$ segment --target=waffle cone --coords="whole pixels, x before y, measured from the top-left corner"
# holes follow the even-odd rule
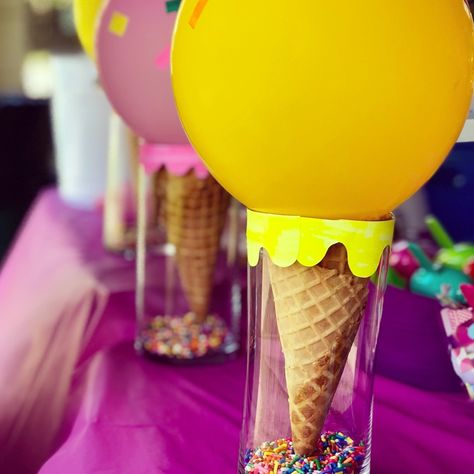
[[[288,393],[291,427],[295,452],[300,455],[312,455],[319,438],[361,320],[368,298],[367,280],[353,275],[348,268],[346,248],[342,245],[338,244],[331,247],[321,263],[313,267],[305,267],[297,262],[288,268],[281,268],[269,262],[271,283],[275,304],[277,323],[285,359],[285,373]]]
[[[154,217],[153,224],[165,228],[166,226],[165,207],[164,203],[166,202],[166,185],[167,181],[168,173],[165,169],[161,169],[154,175],[153,180],[153,215]]]
[[[190,309],[196,316],[198,320],[203,320],[208,316],[215,269],[219,250],[221,236],[224,226],[230,199],[228,193],[210,176],[204,179],[199,179],[191,172],[184,176],[175,176],[167,172],[166,185],[164,216],[166,223],[168,242],[174,245],[176,249],[176,261],[182,287]]]

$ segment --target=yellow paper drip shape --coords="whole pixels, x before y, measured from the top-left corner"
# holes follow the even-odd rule
[[[337,243],[341,243],[347,248],[349,267],[354,275],[363,278],[372,276],[377,270],[383,251],[391,245],[394,229],[394,219],[379,221],[331,220],[261,213],[248,210],[247,232],[248,258],[250,266],[257,266],[259,259],[259,253],[262,248],[266,250],[274,264],[283,267],[288,267],[297,261],[304,266],[315,266],[322,260],[331,246]]]

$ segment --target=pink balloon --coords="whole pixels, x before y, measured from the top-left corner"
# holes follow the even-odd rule
[[[172,34],[177,12],[166,13],[166,0],[109,0],[101,16],[98,28],[96,42],[98,68],[103,87],[114,109],[136,134],[150,143],[183,144],[188,142],[178,117],[172,91],[170,72],[170,47]]]

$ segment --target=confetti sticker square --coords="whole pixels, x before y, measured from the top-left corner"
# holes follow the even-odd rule
[[[166,12],[168,13],[177,12],[179,9],[179,5],[180,7],[181,0],[168,0],[166,3]]]
[[[195,29],[198,22],[201,16],[203,11],[207,4],[208,0],[199,0],[194,9],[188,24],[192,27],[191,28]]]
[[[165,70],[169,68],[170,64],[171,49],[171,45],[167,45],[157,56],[155,60],[155,64],[158,69],[161,70]]]
[[[119,11],[115,11],[112,16],[109,25],[109,32],[113,34],[118,37],[123,37],[126,33],[129,21],[128,17]]]

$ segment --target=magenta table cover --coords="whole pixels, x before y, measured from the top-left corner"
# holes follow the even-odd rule
[[[110,293],[133,289],[133,265],[103,252],[100,242],[100,216],[94,213],[73,210],[62,204],[54,190],[47,190],[37,201],[0,273],[0,472],[25,473],[35,472],[54,447],[57,433],[61,426],[66,405],[75,374],[99,325]]]
[[[152,474],[236,474],[237,458],[244,389],[245,363],[243,356],[222,365],[194,367],[176,367],[158,364],[137,356],[133,350],[133,265],[103,252],[100,246],[100,217],[93,213],[83,213],[66,208],[53,191],[47,191],[38,201],[0,275],[0,473],[83,474],[87,473]],[[376,381],[376,397],[374,427],[373,474],[430,473],[474,473],[474,407],[462,392],[452,393],[428,392],[379,376]]]

